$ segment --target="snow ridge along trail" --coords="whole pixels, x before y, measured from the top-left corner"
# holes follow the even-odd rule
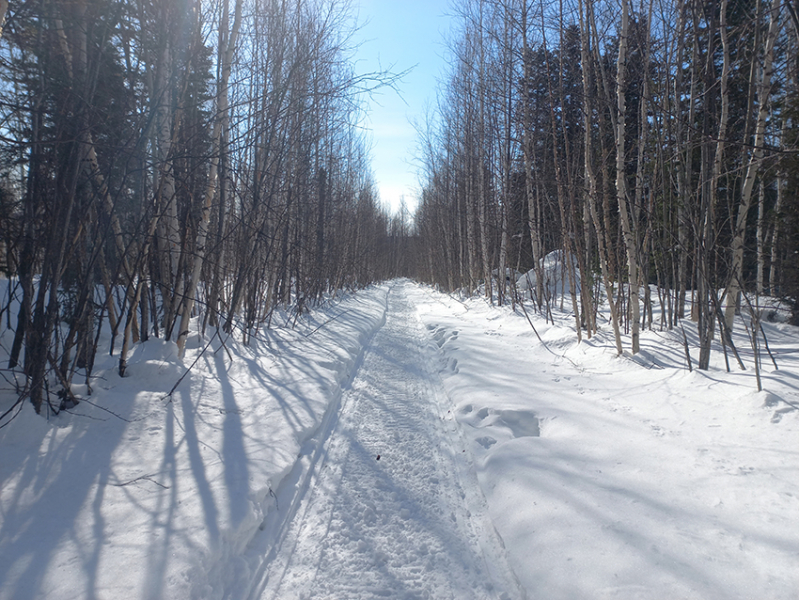
[[[471,598],[509,600],[523,595],[509,566],[501,542],[489,521],[475,478],[468,478],[442,382],[429,368],[433,350],[402,285],[395,285],[389,293],[385,326],[378,330],[365,350],[363,361],[343,397],[340,416],[324,445],[317,471],[280,546],[253,589],[252,598],[291,600],[308,598],[345,599],[391,598],[400,599],[466,599]]]

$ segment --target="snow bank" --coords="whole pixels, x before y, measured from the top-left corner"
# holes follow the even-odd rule
[[[757,393],[751,352],[742,323],[738,323],[734,339],[748,370],[727,373],[721,348],[714,345],[711,370],[687,372],[680,333],[642,331],[640,355],[616,357],[611,333],[604,332],[578,345],[573,329],[557,313],[555,326],[527,310],[546,345],[539,342],[523,315],[505,307],[492,307],[483,299],[458,300],[419,286],[410,296],[431,333],[430,338],[452,407],[452,417],[465,439],[469,464],[478,478],[495,525],[504,540],[512,566],[531,598],[554,600],[607,599],[795,600],[799,584],[799,373],[796,328],[781,324],[763,324],[780,369],[764,362],[762,374],[765,392]],[[685,322],[694,354],[697,346],[695,327]]]
[[[369,338],[385,319],[387,287],[377,287],[346,298],[330,307],[302,317],[295,329],[276,327],[245,347],[232,338],[200,339],[196,333],[190,337],[184,362],[177,359],[174,344],[153,340],[138,346],[129,361],[128,378],[117,377],[115,356],[98,365],[94,394],[68,413],[46,420],[35,415],[27,402],[12,424],[0,430],[0,599],[208,598],[235,597],[251,578],[253,566],[244,557],[248,545],[265,520],[288,518],[291,505],[274,506],[278,497],[291,497],[291,487],[303,484],[303,469],[297,458],[334,411]],[[13,403],[14,395],[8,388],[0,396],[0,414]],[[165,395],[197,358],[197,363],[169,399]]]
[[[544,289],[549,297],[570,296],[571,290],[567,268],[567,262],[564,258],[565,254],[563,250],[554,250],[541,259],[541,270]],[[531,269],[527,273],[521,274],[516,278],[516,286],[519,291],[533,290],[536,288],[537,274],[535,269]],[[580,292],[580,271],[576,255],[571,255],[576,279],[575,286],[578,295]]]

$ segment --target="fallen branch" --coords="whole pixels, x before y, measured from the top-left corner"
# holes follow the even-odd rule
[[[127,419],[116,413],[108,409],[85,399],[82,399],[81,402],[88,404],[106,412],[119,419],[123,421],[129,423],[133,421]]]
[[[157,481],[152,478],[155,474],[150,475],[144,475],[123,483],[111,483],[110,485],[117,487],[124,487],[131,484],[139,481],[146,480],[151,482],[155,484],[164,489],[170,489],[170,486],[164,485]]]
[[[20,408],[7,422],[0,425],[0,429],[1,429],[13,421],[16,417],[21,412],[22,408],[21,406],[25,397],[21,395],[11,407],[4,413],[0,417],[0,422],[8,415],[18,406],[20,406]]]
[[[313,330],[307,334],[302,335],[307,338],[309,337],[330,323],[336,320],[345,314],[346,314],[352,311],[346,310],[329,319],[321,324]]]
[[[186,376],[193,368],[208,349],[213,341],[213,337],[212,337],[205,346],[192,363],[176,382],[171,389],[168,394],[164,395],[160,400],[164,400],[167,398],[171,399],[173,395],[177,388]]]

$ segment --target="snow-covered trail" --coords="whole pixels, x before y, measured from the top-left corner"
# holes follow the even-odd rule
[[[27,402],[0,434],[0,600],[218,600],[382,598],[525,598],[556,600],[796,600],[799,583],[799,357],[796,327],[781,323],[762,323],[779,368],[762,363],[763,392],[757,392],[744,322],[738,322],[734,336],[748,369],[726,371],[721,347],[715,346],[710,371],[685,370],[683,336],[676,331],[643,331],[641,354],[616,356],[608,328],[578,344],[569,313],[554,311],[550,321],[529,311],[544,346],[519,309],[444,293],[407,281],[395,281],[344,295],[300,316],[283,312],[273,328],[243,344],[235,339],[191,334],[185,362],[178,359],[174,343],[153,339],[133,350],[126,379],[117,377],[117,356],[98,356],[94,394],[74,410],[43,420]],[[16,402],[17,392],[0,388],[0,414]],[[696,351],[696,327],[685,321],[692,352]],[[12,341],[0,339],[0,363]]]
[[[373,337],[349,388],[344,392],[340,415],[325,443],[317,471],[283,540],[254,589],[253,597],[267,599],[323,598],[330,599],[392,598],[415,599],[519,598],[523,595],[507,562],[500,540],[490,522],[475,478],[467,472],[457,431],[439,375],[430,369],[433,349],[402,285],[397,285],[388,293],[386,323]]]

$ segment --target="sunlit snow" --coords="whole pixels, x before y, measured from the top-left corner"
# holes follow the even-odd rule
[[[93,395],[70,412],[45,420],[27,405],[0,433],[0,599],[362,598],[735,599],[793,600],[799,587],[799,358],[796,328],[780,323],[763,323],[779,371],[764,354],[762,392],[757,392],[750,347],[741,321],[735,339],[747,370],[727,373],[720,347],[714,347],[710,371],[687,371],[681,332],[643,331],[641,354],[617,357],[608,325],[591,339],[576,342],[573,317],[553,309],[555,324],[530,312],[542,345],[519,308],[491,306],[485,299],[445,295],[405,280],[376,286],[332,302],[301,317],[293,329],[288,317],[244,346],[234,337],[199,337],[194,326],[186,358],[178,360],[173,345],[155,339],[137,347],[124,380],[115,375],[115,356],[98,365]],[[15,401],[14,389],[6,382],[0,401],[0,414]],[[697,350],[691,322],[685,323],[693,352]],[[165,395],[199,357],[171,397]]]

